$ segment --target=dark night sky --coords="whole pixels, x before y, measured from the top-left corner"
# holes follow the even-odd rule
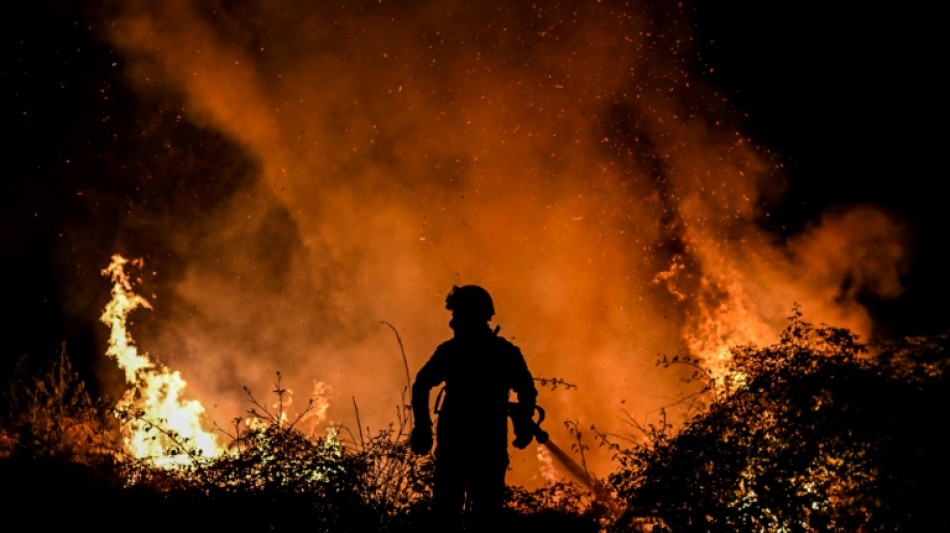
[[[758,143],[779,153],[789,173],[789,192],[772,212],[776,232],[796,230],[830,206],[868,203],[886,208],[907,222],[915,252],[905,278],[906,292],[894,301],[867,301],[878,318],[897,334],[925,334],[945,331],[950,323],[945,301],[949,294],[942,248],[945,241],[944,200],[937,187],[945,172],[942,166],[943,90],[936,78],[946,59],[940,56],[936,14],[925,11],[887,11],[864,4],[850,8],[798,2],[719,2],[695,1],[694,20],[701,61],[715,70],[705,73],[747,118],[743,129]],[[77,200],[77,191],[129,187],[128,194],[134,200],[137,190],[117,178],[111,160],[91,154],[133,148],[125,144],[148,142],[112,138],[109,120],[148,121],[147,115],[130,111],[137,99],[111,64],[122,60],[87,31],[82,9],[72,2],[31,2],[3,20],[4,57],[0,74],[3,108],[4,148],[2,263],[6,305],[4,368],[20,354],[49,355],[65,339],[80,356],[94,346],[97,324],[72,320],[81,309],[62,309],[63,294],[92,296],[87,309],[97,313],[106,297],[101,287],[80,287],[64,284],[73,265],[62,265],[62,258],[117,237],[111,224],[128,206],[105,202],[93,214],[89,199]],[[71,239],[65,251],[60,233],[76,223],[91,225]],[[188,155],[200,165],[201,149]]]
[[[761,144],[779,151],[789,171],[790,187],[779,211],[782,221],[792,227],[813,219],[828,206],[864,203],[879,206],[897,215],[908,224],[913,256],[905,279],[906,293],[895,301],[867,301],[882,322],[890,324],[896,335],[944,332],[950,322],[945,302],[949,296],[943,245],[946,241],[945,195],[941,192],[945,93],[938,82],[941,46],[937,15],[927,9],[889,8],[866,5],[808,2],[705,2],[697,2],[697,26],[701,43],[714,40],[705,57],[718,69],[712,79],[726,90],[732,102],[748,114],[746,131]]]

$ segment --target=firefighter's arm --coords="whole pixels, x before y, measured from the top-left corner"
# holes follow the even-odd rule
[[[528,368],[525,360],[519,349],[517,349],[517,355],[514,359],[514,369],[513,374],[514,378],[512,387],[517,395],[519,407],[529,414],[533,414],[536,403],[538,392],[534,384],[534,379]]]
[[[532,376],[521,353],[517,349],[517,355],[514,359],[513,377],[512,388],[517,396],[517,403],[512,406],[513,411],[512,418],[516,437],[512,444],[519,449],[523,449],[527,447],[535,436],[536,427],[532,421],[536,405],[536,401],[538,393]]]
[[[429,394],[431,389],[443,381],[439,371],[438,352],[420,369],[413,384],[411,392],[411,403],[413,415],[413,426],[410,436],[410,446],[413,452],[421,455],[428,454],[431,450],[433,443],[432,421],[429,411]]]

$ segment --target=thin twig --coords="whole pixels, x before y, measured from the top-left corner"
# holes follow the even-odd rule
[[[355,412],[356,420],[359,432],[360,442],[361,449],[365,449],[365,443],[362,430],[362,426],[359,412],[356,400],[353,395],[352,400]]]
[[[400,349],[402,357],[404,364],[407,382],[407,389],[411,387],[411,377],[409,368],[405,352],[403,343],[399,334],[397,330],[393,325],[386,321],[381,321],[382,324],[386,325],[391,328],[396,336]]]

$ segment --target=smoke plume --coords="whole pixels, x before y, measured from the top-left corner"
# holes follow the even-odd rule
[[[866,206],[830,212],[798,235],[780,236],[765,229],[769,203],[781,196],[783,169],[743,133],[729,106],[703,79],[695,65],[687,13],[610,2],[506,3],[357,1],[353,2],[120,2],[100,15],[107,40],[123,58],[122,68],[145,102],[158,102],[196,128],[226,138],[249,176],[211,205],[169,225],[155,239],[181,260],[169,287],[171,307],[142,345],[185,375],[192,390],[222,422],[243,411],[241,385],[267,397],[278,370],[302,402],[314,381],[330,384],[329,421],[354,426],[353,399],[365,425],[378,429],[391,422],[407,382],[398,341],[384,321],[396,326],[413,374],[450,332],[443,299],[453,284],[481,284],[494,296],[501,333],[520,345],[535,376],[561,378],[577,385],[573,390],[541,388],[553,440],[571,441],[559,422],[572,419],[608,432],[626,433],[622,412],[643,420],[679,397],[681,375],[655,368],[657,356],[689,353],[712,361],[733,344],[773,341],[796,303],[808,318],[870,334],[872,326],[861,294],[897,295],[904,254],[900,225],[887,214]],[[536,477],[535,457],[513,457],[514,466]],[[595,470],[605,468],[605,458],[587,458]]]

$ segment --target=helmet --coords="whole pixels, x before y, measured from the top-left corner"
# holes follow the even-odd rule
[[[456,314],[468,316],[487,321],[495,314],[492,298],[484,288],[476,285],[466,285],[462,286],[454,286],[446,298],[446,309],[453,311]]]

